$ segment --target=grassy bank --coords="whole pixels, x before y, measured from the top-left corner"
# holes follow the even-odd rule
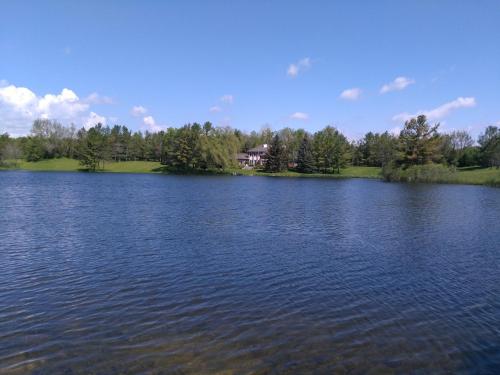
[[[253,170],[232,169],[223,171],[208,171],[207,174],[231,174],[251,176],[297,177],[306,178],[381,178],[381,169],[376,167],[348,167],[341,170],[340,174],[327,175],[318,173],[310,174],[301,174],[293,171],[289,171],[273,174],[266,173],[261,171]],[[427,182],[482,185],[500,186],[500,170],[496,169],[472,167],[460,169],[454,172],[439,176]],[[77,160],[64,158],[58,159],[51,159],[34,162],[18,161],[15,167],[7,168],[10,169],[18,169],[32,171],[67,171],[76,172],[84,170]],[[137,161],[129,161],[125,162],[107,162],[102,170],[98,172],[127,173],[169,173],[165,169],[159,162]]]
[[[341,169],[341,174],[324,174],[320,173],[304,174],[292,171],[288,171],[277,173],[268,173],[256,170],[249,170],[233,169],[228,172],[240,175],[257,176],[289,177],[312,178],[310,177],[317,178],[380,178],[380,173],[381,169],[376,167],[359,167],[355,166]]]
[[[9,169],[16,169],[32,171],[67,171],[71,172],[86,171],[79,163],[77,160],[65,158],[60,158],[56,159],[48,159],[36,162],[18,161],[16,166]],[[162,165],[158,162],[138,161],[128,161],[126,162],[105,162],[104,169],[100,169],[99,172],[126,173],[160,173]]]
[[[415,165],[406,169],[389,167],[381,173],[386,181],[399,182],[422,183],[436,183],[459,184],[486,185],[500,187],[500,169],[492,168],[487,168],[473,167],[454,169],[438,164],[428,164],[424,165]]]

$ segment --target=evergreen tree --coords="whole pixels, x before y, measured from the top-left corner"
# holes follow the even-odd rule
[[[440,141],[439,133],[437,131],[439,123],[433,126],[430,126],[425,115],[420,115],[416,118],[414,118],[406,122],[403,130],[401,131],[399,139],[400,143],[400,151],[402,152],[403,156],[400,161],[404,166],[419,165],[425,164],[438,161],[441,159],[441,155],[439,151]]]
[[[288,161],[286,155],[286,151],[281,139],[277,133],[273,138],[268,152],[265,167],[266,172],[281,172],[287,169],[287,163]]]
[[[297,171],[304,173],[310,173],[314,172],[315,168],[315,163],[312,146],[309,136],[305,135],[302,140],[298,151],[297,162]]]

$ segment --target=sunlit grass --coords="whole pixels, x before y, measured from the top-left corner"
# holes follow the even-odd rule
[[[36,171],[84,171],[85,169],[77,160],[66,158],[60,158],[56,159],[48,159],[35,162],[19,161],[17,165],[19,169],[25,170]],[[104,162],[104,169],[99,169],[98,172],[132,173],[152,173],[162,165],[158,162],[142,161],[125,161],[121,162]]]

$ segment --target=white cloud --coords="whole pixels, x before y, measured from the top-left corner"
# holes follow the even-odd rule
[[[59,95],[47,94],[38,100],[38,111],[42,118],[48,118],[57,119],[61,121],[65,120],[74,119],[84,112],[89,109],[89,105],[80,99],[72,90],[64,88]]]
[[[287,70],[287,75],[293,78],[297,76],[301,71],[304,71],[310,68],[312,64],[310,59],[311,58],[307,57],[302,59],[295,63],[290,64]]]
[[[114,102],[112,98],[107,96],[103,96],[97,93],[98,92],[94,92],[87,96],[84,100],[84,102],[91,104],[114,104]]]
[[[107,122],[105,117],[101,116],[94,112],[90,112],[90,113],[84,123],[84,127],[87,129],[93,127],[99,123],[101,123],[105,127]]]
[[[151,132],[158,132],[164,129],[163,128],[163,127],[156,123],[155,119],[151,116],[147,116],[143,118],[143,129],[144,129]]]
[[[340,98],[347,100],[356,100],[361,96],[362,92],[363,91],[359,88],[350,88],[352,89],[347,89],[341,92],[343,93],[340,94]]]
[[[398,136],[400,133],[402,129],[402,128],[398,126],[396,127],[395,127],[390,130],[389,129],[389,133],[395,136]]]
[[[139,117],[147,113],[148,112],[147,108],[144,107],[139,105],[140,106],[133,106],[131,110],[131,112],[132,116],[137,117]]]
[[[298,66],[294,64],[290,64],[290,65],[287,70],[287,75],[294,77],[298,75],[299,70]]]
[[[0,87],[3,87],[8,85],[9,84],[7,80],[3,79],[0,79]]]
[[[218,106],[213,106],[209,108],[209,111],[212,112],[221,112],[222,110],[222,108]]]
[[[31,130],[32,122],[37,118],[43,118],[56,119],[64,123],[75,123],[76,126],[86,125],[91,114],[89,113],[90,103],[85,100],[81,100],[74,91],[65,88],[58,94],[47,94],[43,96],[39,96],[27,87],[18,87],[11,84],[0,88],[0,133],[7,132],[14,136],[26,135]]]
[[[306,113],[300,112],[296,112],[290,115],[290,119],[300,120],[304,120],[304,121],[309,119],[309,115]]]
[[[228,104],[232,104],[234,101],[234,96],[229,94],[225,94],[227,95],[223,95],[220,99],[221,102]]]
[[[407,77],[400,76],[400,77],[395,78],[395,80],[382,86],[379,93],[384,94],[393,91],[399,91],[404,89],[408,86],[415,83],[415,80]]]
[[[425,115],[429,120],[438,120],[445,117],[450,114],[453,110],[461,108],[470,108],[476,106],[476,101],[474,97],[460,97],[452,101],[430,110],[421,110],[414,114],[411,114],[406,112],[395,115],[393,118],[394,121],[399,121],[403,122],[415,117],[421,114]]]

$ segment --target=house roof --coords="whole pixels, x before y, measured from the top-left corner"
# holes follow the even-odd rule
[[[247,153],[238,153],[236,156],[237,160],[249,159],[249,157]]]
[[[268,147],[267,144],[262,144],[264,145],[260,145],[254,148],[249,149],[248,152],[266,152],[268,151]]]

